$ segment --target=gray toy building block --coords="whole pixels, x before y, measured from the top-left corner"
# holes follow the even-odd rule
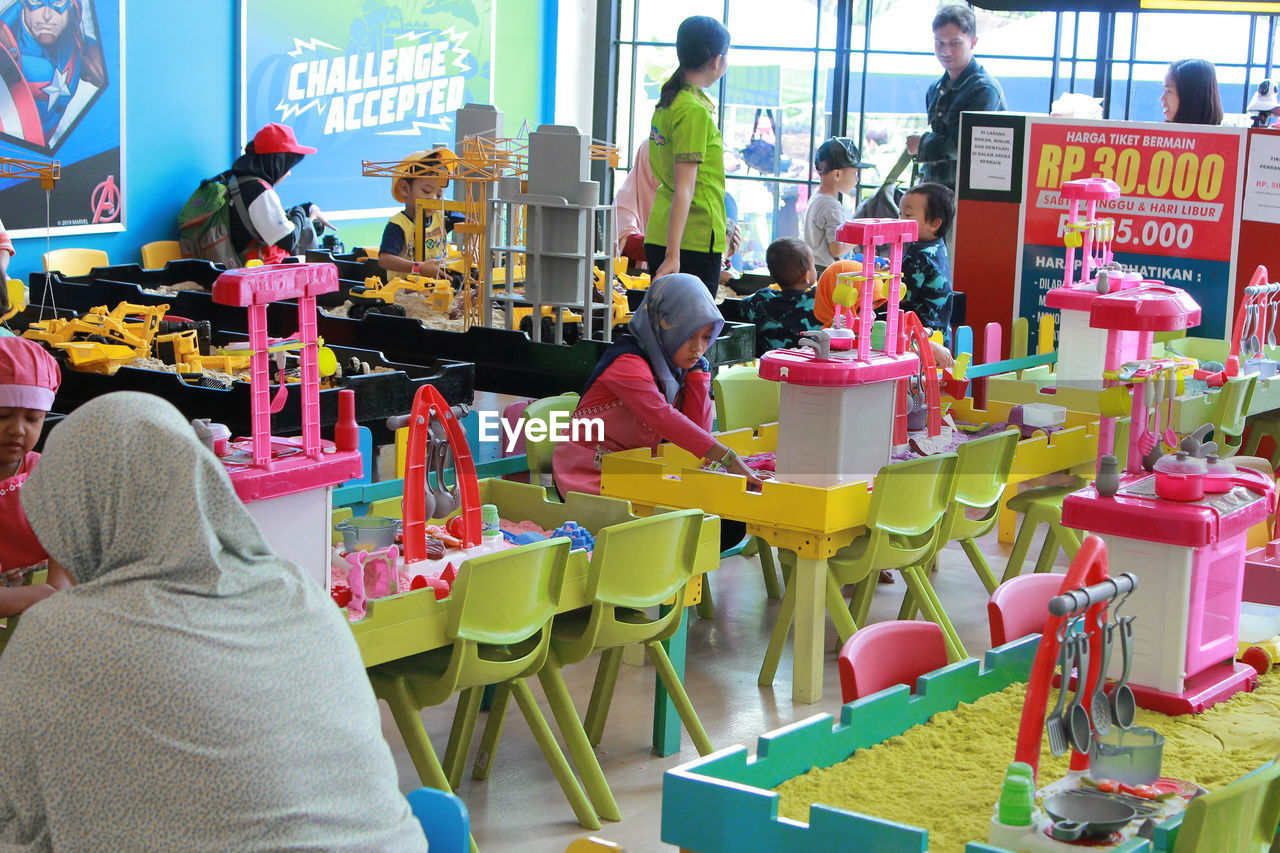
[[[455,152],[461,153],[463,139],[475,136],[492,139],[500,137],[503,121],[503,114],[491,105],[469,103],[456,111],[455,128]]]
[[[529,165],[528,192],[537,195],[553,195],[563,197],[572,203],[589,206],[598,203],[598,184],[590,198],[584,198],[584,193],[589,191],[595,182],[590,181],[589,137],[570,126],[542,125],[529,136]]]

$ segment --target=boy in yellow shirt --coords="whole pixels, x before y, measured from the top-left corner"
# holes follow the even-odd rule
[[[389,220],[382,235],[378,260],[381,268],[393,272],[419,274],[434,278],[445,272],[446,233],[449,228],[442,211],[430,209],[426,212],[423,233],[422,261],[414,262],[416,237],[415,220],[418,199],[442,199],[457,158],[448,148],[439,147],[429,151],[414,152],[402,161],[400,170],[413,176],[393,178],[392,196],[406,207]]]

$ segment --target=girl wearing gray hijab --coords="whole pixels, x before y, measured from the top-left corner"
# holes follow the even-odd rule
[[[656,448],[660,441],[669,441],[699,457],[721,463],[725,468],[759,486],[759,480],[734,452],[711,436],[710,370],[704,354],[719,333],[724,322],[706,287],[693,275],[678,273],[656,278],[633,315],[626,334],[616,336],[613,344],[603,353],[583,392],[572,419],[599,419],[603,427],[601,436],[590,430],[570,431],[570,440],[557,444],[553,457],[553,473],[559,491],[599,494],[601,457],[606,453],[642,447]]]
[[[116,392],[87,403],[52,432],[41,463],[22,490],[23,507],[39,540],[78,584],[28,609],[0,661],[0,716],[5,728],[5,748],[0,751],[0,850],[211,851],[246,850],[425,851],[425,837],[397,786],[397,774],[353,636],[330,598],[297,568],[274,555],[236,495],[222,466],[173,406],[155,396]]]

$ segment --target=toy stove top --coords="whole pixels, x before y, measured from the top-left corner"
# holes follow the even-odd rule
[[[920,359],[914,352],[891,355],[881,350],[872,350],[866,361],[859,360],[856,349],[831,352],[825,359],[810,348],[772,350],[762,355],[759,372],[761,378],[797,385],[823,387],[851,387],[900,379],[915,375],[919,371]]]
[[[1126,480],[1114,497],[1103,497],[1090,485],[1066,497],[1063,503],[1062,521],[1066,526],[1091,532],[1189,547],[1202,547],[1243,532],[1253,525],[1267,518],[1275,499],[1274,487],[1268,484],[1260,473],[1246,469],[1238,469],[1232,489],[1221,494],[1208,494],[1199,501],[1180,501],[1164,499],[1155,494],[1155,475],[1143,474]]]

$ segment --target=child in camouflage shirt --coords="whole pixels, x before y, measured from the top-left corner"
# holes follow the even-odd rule
[[[763,288],[744,301],[745,320],[756,325],[756,350],[758,356],[771,349],[798,347],[802,332],[821,329],[821,325],[814,316],[814,291],[812,287],[817,278],[812,251],[804,240],[788,237],[777,240],[767,248],[766,261],[770,274],[781,289]]]
[[[952,288],[949,276],[949,257],[944,239],[951,225],[955,211],[954,193],[940,183],[921,183],[907,191],[900,202],[901,218],[915,220],[919,227],[918,239],[906,246],[902,263],[902,277],[905,293],[900,304],[903,311],[914,311],[925,329],[942,332],[945,345],[950,346],[951,329]]]

